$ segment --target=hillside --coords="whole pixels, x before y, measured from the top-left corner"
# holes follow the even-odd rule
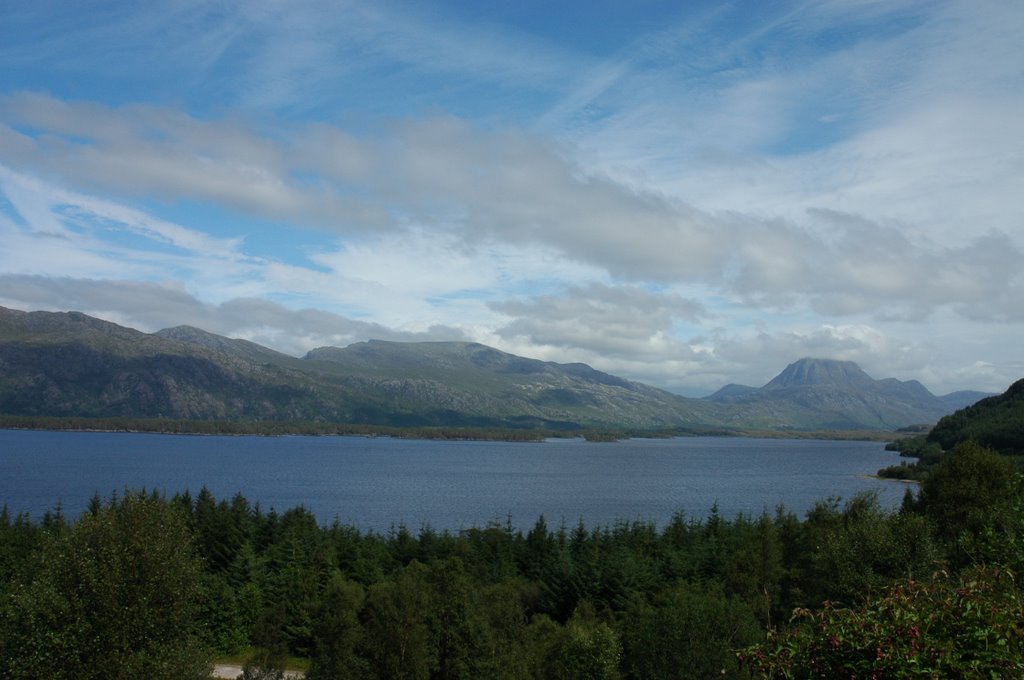
[[[311,419],[319,414],[341,419],[346,414],[337,407],[337,395],[322,395],[315,377],[288,367],[287,362],[273,363],[205,344],[140,332],[77,313],[22,312],[0,308],[0,413],[19,415],[250,420],[270,419],[285,420]]]
[[[603,373],[583,364],[560,364],[518,357],[477,343],[451,342],[406,343],[370,341],[343,348],[326,347],[311,351],[305,357],[318,371],[358,377],[375,386],[407,408],[426,412],[439,409],[482,417],[499,417],[514,422],[530,423],[536,421],[661,428],[706,422],[714,417],[713,410],[699,400],[687,399],[644,385]]]
[[[146,334],[78,313],[23,312],[3,309],[0,315],[0,413],[14,415],[302,421],[394,425],[472,425],[486,427],[547,427],[569,429],[588,427],[664,428],[691,425],[714,419],[710,405],[608,375],[581,364],[563,365],[526,359],[472,343],[360,343],[347,348],[320,348],[301,360],[243,340],[230,339],[187,326]]]
[[[662,429],[707,427],[743,430],[888,429],[938,421],[971,393],[935,397],[917,381],[874,380],[853,363],[808,358],[793,363],[762,388],[728,385],[706,399],[690,399],[599,371],[580,363],[559,364],[520,357],[472,342],[397,343],[373,340],[344,347],[321,347],[298,359],[248,341],[223,337],[194,327],[180,326],[148,334],[79,313],[24,312],[0,308],[0,414],[16,416],[159,418],[246,422],[273,421],[401,426],[472,426],[493,428],[608,429]]]
[[[938,444],[945,450],[950,450],[959,442],[971,440],[1008,455],[1024,456],[1024,378],[1014,383],[1003,394],[986,398],[941,419],[927,436],[927,441]]]

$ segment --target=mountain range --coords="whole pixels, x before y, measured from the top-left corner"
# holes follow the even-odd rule
[[[400,426],[466,426],[564,429],[598,428],[659,429],[712,427],[734,429],[889,429],[932,422],[987,395],[970,391],[937,397],[916,381],[874,380],[853,363],[811,358],[798,360],[761,388],[730,384],[705,399],[687,398],[602,372],[580,363],[561,364],[519,357],[477,343],[457,342],[406,343],[375,341],[315,349],[299,359],[248,341],[228,338],[184,325],[148,334],[76,312],[24,312],[0,307],[0,415],[153,418],[250,421],[265,420]]]
[[[805,358],[791,364],[764,386],[759,388],[733,384],[725,386],[705,399],[732,409],[724,423],[740,427],[757,427],[774,429],[803,428],[832,429],[888,429],[933,423],[941,417],[989,395],[983,392],[962,391],[936,397],[917,380],[903,381],[892,378],[874,380],[854,362],[823,359]]]

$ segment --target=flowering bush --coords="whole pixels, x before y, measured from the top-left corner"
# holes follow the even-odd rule
[[[828,603],[817,611],[797,609],[786,631],[771,633],[765,643],[746,649],[738,655],[745,666],[767,678],[886,678],[923,677],[927,678],[1024,677],[1024,606],[1019,585],[1011,571],[982,567],[963,572],[957,580],[941,572],[928,582],[910,581],[888,589],[884,596],[856,609],[835,608]]]

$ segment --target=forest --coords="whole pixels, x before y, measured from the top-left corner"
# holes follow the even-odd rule
[[[580,429],[569,431],[528,427],[508,428],[457,426],[394,427],[389,426],[292,421],[244,421],[148,418],[57,416],[22,416],[0,415],[0,428],[6,429],[158,433],[167,434],[283,436],[290,435],[332,436],[339,435],[380,436],[416,439],[519,441],[541,441],[549,437],[587,435],[589,431]],[[616,433],[617,438],[629,437],[629,432]]]
[[[286,663],[299,663],[308,678],[662,678],[753,677],[1020,677],[1024,670],[1024,602],[1018,575],[1024,565],[1024,482],[1012,460],[969,442],[945,456],[897,512],[882,509],[871,495],[823,500],[801,518],[780,507],[774,513],[724,518],[712,507],[707,518],[674,517],[667,525],[549,526],[541,516],[527,532],[499,522],[454,533],[398,526],[380,535],[337,522],[323,525],[303,507],[266,512],[241,496],[217,500],[206,490],[169,497],[134,489],[109,499],[95,498],[81,517],[68,519],[58,507],[38,520],[0,512],[0,676],[7,678],[207,678],[214,658],[245,658],[244,678],[280,678]]]

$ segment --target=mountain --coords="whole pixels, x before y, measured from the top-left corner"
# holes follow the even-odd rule
[[[373,340],[339,348],[317,348],[304,357],[321,371],[356,377],[378,387],[404,407],[420,412],[438,411],[439,416],[450,417],[457,413],[483,417],[497,417],[511,423],[584,424],[591,426],[672,427],[707,422],[714,410],[699,400],[689,399],[601,372],[583,364],[561,364],[518,357],[477,343],[455,342],[402,343]]]
[[[295,358],[246,340],[226,338],[191,326],[179,326],[158,331],[152,335],[162,338],[192,345],[198,345],[232,357],[239,360],[257,363],[287,364],[297,366]]]
[[[715,402],[728,403],[739,399],[757,391],[759,388],[732,383],[730,383],[721,388],[714,393],[706,397],[707,400]]]
[[[318,392],[316,378],[288,367],[287,362],[262,361],[257,352],[227,351],[225,347],[143,333],[78,313],[22,312],[0,308],[0,413],[17,415],[251,420],[262,419],[306,419],[317,412],[342,417],[333,401]]]
[[[970,406],[985,398],[995,396],[991,393],[969,390],[963,390],[950,393],[939,397],[951,410],[958,410]]]
[[[710,427],[733,429],[888,429],[936,421],[972,395],[960,392],[939,399],[916,381],[874,380],[851,362],[801,358],[761,388],[730,384],[705,399],[689,399],[596,370],[581,363],[560,364],[516,356],[477,343],[457,342],[406,343],[374,341],[314,349],[299,359],[248,341],[223,337],[195,327],[179,326],[148,334],[79,313],[25,312],[0,308],[0,415],[199,419],[238,421],[273,420],[366,425],[656,429]]]
[[[820,386],[858,390],[868,388],[874,381],[854,362],[808,358],[804,358],[787,366],[783,371],[761,389],[767,391]]]
[[[804,358],[787,366],[782,372],[761,388],[731,385],[705,398],[726,408],[723,423],[727,425],[776,429],[893,429],[919,423],[931,423],[955,409],[958,400],[969,398],[969,393],[960,393],[941,398],[934,395],[917,381],[901,381],[891,378],[875,381],[854,362],[811,358]]]
[[[693,425],[711,420],[714,406],[600,372],[582,364],[559,364],[522,358],[474,343],[397,343],[373,341],[344,348],[321,348],[300,359],[242,340],[230,339],[185,325],[148,334],[78,313],[24,312],[0,308],[0,413],[12,415],[301,421],[390,425],[472,425],[488,427],[608,427],[663,428]]]

